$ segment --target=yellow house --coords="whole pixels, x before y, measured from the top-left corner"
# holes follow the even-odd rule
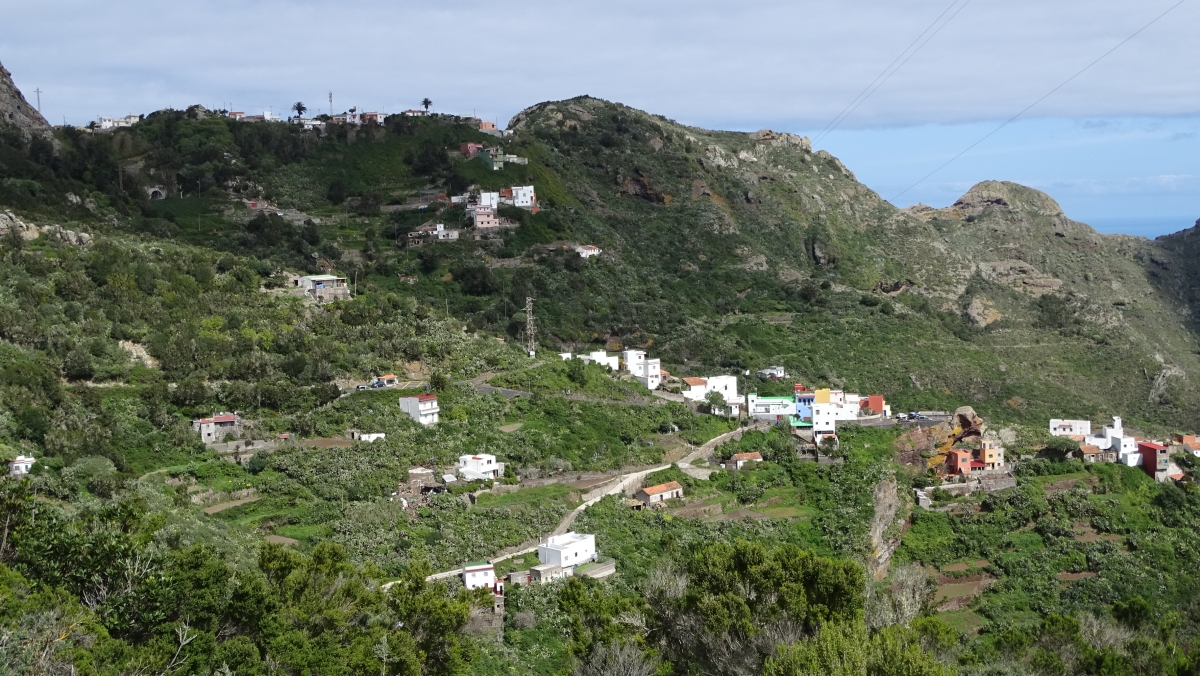
[[[814,390],[814,403],[820,404],[822,403],[826,404],[831,403],[831,390],[828,388]]]

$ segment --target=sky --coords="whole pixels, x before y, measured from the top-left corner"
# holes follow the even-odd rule
[[[436,111],[477,116],[504,124],[517,112],[535,103],[586,94],[622,103],[698,127],[750,131],[766,128],[807,135],[842,160],[865,184],[899,207],[917,202],[946,207],[978,180],[1011,180],[1047,191],[1071,217],[1105,231],[1154,236],[1191,226],[1200,216],[1200,54],[1193,31],[1200,22],[1200,0],[988,0],[743,0],[739,2],[594,0],[522,2],[363,0],[350,4],[320,0],[191,0],[187,3],[0,0],[0,60],[32,103],[41,89],[41,110],[52,123],[84,124],[102,115],[119,115],[192,105],[283,113],[297,100],[318,111],[349,109],[399,112],[430,98]],[[938,168],[992,132],[990,136],[942,169]],[[995,129],[1037,101],[1013,123]],[[1173,6],[1163,18],[1133,35]]]

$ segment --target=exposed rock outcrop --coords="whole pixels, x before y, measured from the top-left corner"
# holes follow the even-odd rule
[[[901,529],[895,527],[903,520],[898,518],[901,506],[901,502],[897,489],[897,482],[893,477],[880,481],[876,486],[873,494],[874,512],[869,534],[872,550],[868,565],[869,581],[877,582],[886,578],[891,558],[900,543]]]
[[[28,241],[43,236],[54,241],[73,246],[86,246],[92,244],[92,236],[87,233],[65,229],[58,225],[51,225],[40,228],[35,225],[23,222],[9,210],[0,211],[0,237],[6,236],[11,231],[15,230],[21,238]]]
[[[37,238],[40,233],[39,229],[34,225],[25,223],[18,218],[9,210],[0,211],[0,237],[7,235],[11,230],[15,230],[23,240],[32,240]]]
[[[1063,284],[1062,280],[1057,279],[1052,276],[1044,274],[1027,262],[1019,260],[1003,260],[1005,261],[985,262],[979,264],[979,272],[987,280],[1004,284],[1021,291],[1037,296],[1058,290]]]
[[[995,310],[991,301],[977,296],[973,298],[966,312],[967,316],[976,326],[985,327],[997,320],[1001,318],[1001,314]]]
[[[57,145],[57,141],[53,138],[51,127],[44,117],[31,105],[27,101],[19,89],[15,86],[10,73],[0,63],[0,124],[7,124],[16,127],[27,140],[33,136],[39,136],[49,139]]]
[[[41,235],[48,238],[61,243],[73,246],[89,246],[92,242],[92,236],[87,233],[64,229],[60,226],[56,225],[51,225],[42,229]]]
[[[807,136],[803,137],[788,133],[780,133],[763,129],[749,135],[751,139],[759,142],[768,143],[773,146],[782,147],[790,147],[799,149],[806,152],[811,152],[811,141]]]

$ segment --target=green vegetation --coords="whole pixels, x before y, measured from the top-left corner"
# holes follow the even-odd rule
[[[433,116],[306,132],[292,125],[242,124],[201,110],[161,111],[112,134],[57,130],[61,148],[0,129],[0,206],[28,222],[90,233],[91,245],[67,245],[51,232],[26,241],[14,230],[0,238],[0,455],[39,458],[30,478],[0,480],[0,653],[17,673],[326,674],[1070,674],[1197,674],[1200,499],[1190,455],[1177,460],[1189,475],[1180,485],[1158,485],[1137,469],[1061,460],[1068,448],[1043,433],[1046,418],[1122,416],[1145,436],[1186,430],[1200,412],[1196,337],[1180,318],[1195,299],[1193,237],[1150,243],[1105,239],[1064,218],[1044,195],[1010,184],[987,183],[950,210],[902,215],[858,183],[836,159],[789,135],[705,132],[609,103],[583,98],[539,105],[519,115],[504,150],[530,159],[497,171],[458,152],[463,142],[498,143],[457,117]],[[612,496],[581,513],[572,528],[594,534],[619,575],[508,589],[502,642],[470,633],[470,615],[490,613],[491,597],[423,578],[546,535],[583,499],[576,475],[659,465],[666,444],[703,444],[740,424],[658,398],[601,367],[556,358],[554,352],[644,347],[676,376],[736,373],[781,363],[796,380],[739,383],[739,390],[787,396],[795,383],[884,393],[896,411],[972,406],[993,426],[1018,434],[1009,454],[1041,453],[1019,464],[1016,489],[952,499],[935,487],[938,512],[912,508],[909,488],[938,482],[893,461],[900,430],[845,426],[838,449],[819,463],[802,460],[786,427],[750,432],[717,448],[717,457],[757,450],[766,461],[696,479],[674,466],[646,477],[646,483],[681,482],[687,496],[661,510],[634,511]],[[516,225],[500,239],[407,246],[409,231],[434,222],[467,229],[467,211],[436,196],[533,184],[540,210],[500,209]],[[407,505],[397,491],[415,466],[447,470],[461,454],[493,453],[506,467],[505,485],[538,478],[552,483],[497,493],[474,481]],[[405,373],[439,393],[440,424],[422,428],[397,409],[398,390],[354,391],[354,385],[384,372]],[[288,275],[330,269],[353,280],[354,299],[314,305],[288,290]],[[269,446],[203,447],[189,421],[221,409],[241,412],[246,438]],[[535,299],[540,365],[523,354],[526,297]],[[469,381],[486,374],[490,385],[533,393],[511,399],[479,392]],[[893,479],[896,519],[875,524]],[[373,444],[345,442],[349,429],[387,434]],[[582,260],[572,245],[598,244],[604,255]],[[501,572],[533,565],[527,554],[500,564]],[[898,543],[889,568],[878,554]]]

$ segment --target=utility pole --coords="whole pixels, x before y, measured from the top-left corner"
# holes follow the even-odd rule
[[[37,96],[37,106],[39,114],[41,112],[40,107],[40,96],[41,92],[40,88],[36,88],[35,92]]]
[[[533,311],[533,303],[535,299],[527,296],[526,308],[525,306],[526,318],[527,352],[531,358],[535,356],[536,350],[536,332],[535,317]]]

